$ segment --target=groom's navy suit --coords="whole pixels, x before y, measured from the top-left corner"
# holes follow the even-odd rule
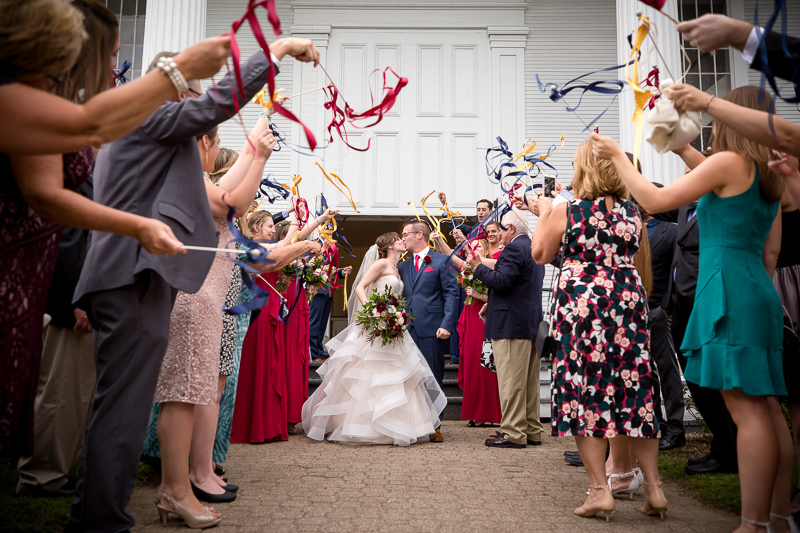
[[[448,330],[451,334],[455,331],[458,314],[459,299],[455,272],[448,257],[431,250],[427,254],[431,259],[430,263],[420,262],[419,272],[415,270],[414,257],[399,264],[398,268],[404,285],[404,292],[407,312],[414,316],[409,332],[428,363],[438,383],[442,386],[444,370],[444,355],[450,341],[436,338],[437,329],[442,328]]]

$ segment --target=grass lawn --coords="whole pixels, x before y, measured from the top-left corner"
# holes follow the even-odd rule
[[[0,508],[10,510],[3,519],[3,524],[0,531],[20,533],[61,533],[68,520],[68,510],[75,497],[45,497],[17,496],[16,487],[19,476],[15,461],[4,457],[0,462]],[[158,484],[158,478],[149,466],[140,464],[137,483],[152,484]]]

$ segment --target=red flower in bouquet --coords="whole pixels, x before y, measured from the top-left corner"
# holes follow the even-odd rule
[[[382,338],[382,346],[393,343],[397,339],[402,340],[403,334],[409,324],[409,317],[405,310],[405,300],[392,294],[390,289],[387,285],[381,294],[375,288],[363,308],[355,314],[355,322],[362,327],[362,332],[370,337],[371,341],[378,338]]]

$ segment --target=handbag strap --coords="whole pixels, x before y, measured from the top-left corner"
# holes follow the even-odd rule
[[[555,307],[550,315],[551,319],[549,325],[548,336],[552,335],[554,319],[553,318],[557,311],[559,299],[561,291],[560,284],[560,278],[566,253],[568,241],[568,234],[571,227],[570,222],[571,202],[567,203],[566,218],[566,226],[562,242],[561,257],[559,263],[558,275],[556,281]],[[548,309],[550,306],[548,301],[548,303]]]

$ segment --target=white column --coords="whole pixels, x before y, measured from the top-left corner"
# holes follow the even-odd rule
[[[525,26],[514,27],[510,26],[491,26],[487,28],[490,48],[491,75],[489,100],[491,104],[491,145],[496,144],[495,137],[500,136],[512,147],[521,146],[525,139],[525,69],[524,58],[526,41],[529,28]],[[499,193],[499,188],[490,194]]]
[[[164,51],[177,52],[196,42],[205,38],[207,0],[147,0],[142,63],[142,74],[146,72],[147,67],[157,54]]]
[[[654,65],[659,67],[661,80],[667,78],[670,71],[678,80],[682,74],[679,35],[675,28],[675,24],[662,14],[638,0],[616,0],[618,57],[619,65],[628,61],[631,50],[627,36],[635,32],[640,24],[636,12],[641,10],[657,27],[657,34],[651,32],[666,63],[666,65],[655,51],[649,56],[649,61],[646,65],[642,62],[653,45],[651,38],[645,39],[640,67],[640,80],[644,77]],[[673,153],[659,154],[642,138],[639,156],[642,163],[644,174],[648,179],[666,184],[683,174],[685,167],[683,161]],[[619,96],[620,110],[620,144],[625,151],[633,152],[635,139],[635,126],[630,122],[634,109],[634,97],[631,89],[627,87]],[[667,0],[664,10],[677,19],[677,0]],[[625,82],[624,71],[619,70],[619,79]]]

